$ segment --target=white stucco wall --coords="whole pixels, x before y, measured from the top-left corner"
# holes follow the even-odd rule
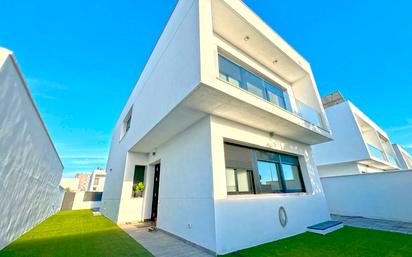
[[[152,197],[151,196],[152,190],[152,181],[148,178],[150,166],[148,166],[148,154],[128,152],[127,156],[122,190],[121,199],[117,221],[117,223],[133,222],[140,221],[150,218],[150,213],[145,218],[144,213],[144,208],[147,202],[147,207],[151,206],[151,199],[149,203],[148,198]],[[136,165],[146,166],[145,171],[145,177],[144,181],[145,185],[144,198],[135,198],[132,196],[133,192],[133,180],[135,168]]]
[[[329,220],[330,216],[316,167],[313,160],[310,146],[301,144],[275,135],[271,137],[268,133],[233,122],[212,116],[212,140],[213,172],[215,207],[217,253],[222,254],[264,243],[269,242],[304,232],[308,226]],[[281,194],[270,194],[235,196],[227,196],[226,187],[224,149],[224,141],[235,142],[242,145],[254,146],[258,148],[298,155],[307,193]],[[281,205],[285,208],[289,218],[289,222],[285,229],[280,226],[278,215],[278,210]]]
[[[327,177],[341,175],[345,175],[358,174],[362,172],[359,169],[359,165],[355,162],[350,162],[346,163],[340,163],[329,165],[325,165],[319,166],[317,167],[319,175],[322,177]]]
[[[326,197],[331,213],[348,216],[361,216],[363,217],[412,222],[412,203],[411,199],[412,191],[412,171],[397,171],[344,176],[336,177],[322,178],[322,182]]]
[[[9,52],[0,48],[0,249],[1,249],[27,231],[51,215],[57,212],[60,208],[64,192],[58,187],[62,174],[63,166],[38,113],[33,101],[25,85],[22,77]]]
[[[155,159],[159,158],[161,162],[160,176],[158,214],[158,227],[181,237],[208,249],[215,251],[215,229],[212,169],[211,156],[210,121],[209,117],[206,117],[195,124],[164,145],[158,148]]]
[[[333,136],[334,141],[312,146],[314,158],[317,166],[319,166],[352,162],[360,160],[370,159],[369,153],[367,149],[360,130],[357,124],[353,113],[350,107],[350,103],[348,101],[328,108],[325,111],[327,115]],[[328,167],[322,169],[324,170]]]
[[[80,192],[76,192],[73,202],[72,210],[84,210],[98,208],[101,206],[101,201],[84,201],[85,191],[78,191]]]
[[[120,199],[123,194],[122,189],[124,187],[127,152],[149,131],[175,107],[200,82],[199,17],[198,0],[181,0],[177,5],[170,19],[148,61],[114,128],[107,168],[107,173],[102,205],[102,213],[113,221],[118,222]],[[124,119],[133,106],[131,128],[124,137],[120,138]]]
[[[157,226],[162,229],[213,251],[215,250],[214,208],[211,159],[210,118],[207,116],[155,150],[155,154],[145,154],[129,152],[127,157],[122,195],[117,222],[122,223],[139,221],[145,219],[150,219],[152,203],[154,164],[161,162],[160,175],[158,213],[158,219]],[[145,190],[142,198],[132,198],[133,174],[135,165],[145,166]]]

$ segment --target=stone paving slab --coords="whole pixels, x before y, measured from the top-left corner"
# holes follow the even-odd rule
[[[192,244],[159,230],[154,232],[148,232],[148,228],[139,228],[135,225],[121,225],[120,227],[133,238],[156,257],[211,257],[216,255]]]
[[[360,217],[341,216],[337,215],[332,215],[332,219],[334,220],[343,222],[345,226],[346,225],[356,227],[364,228],[394,232],[402,233],[407,234],[412,234],[412,223],[396,221],[384,220],[376,219],[372,219]]]

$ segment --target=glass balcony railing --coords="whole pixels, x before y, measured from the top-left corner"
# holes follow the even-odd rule
[[[397,164],[396,157],[390,154],[386,155],[388,156],[388,161],[393,164],[397,166]]]
[[[375,147],[370,144],[368,144],[368,147],[371,155],[375,157],[384,161],[386,161],[384,155],[383,151],[382,151],[379,149]]]
[[[295,98],[297,109],[292,108],[290,101],[290,97],[285,90],[261,78],[225,57],[219,54],[219,78],[233,85],[244,89],[259,97],[264,99],[288,111],[297,115],[303,119],[323,129],[328,130],[323,121],[321,114],[311,107],[296,99]]]
[[[309,106],[300,101],[296,99],[295,99],[297,106],[297,114],[304,119],[309,122],[319,127],[324,128],[325,128],[325,126],[323,122],[321,114]]]

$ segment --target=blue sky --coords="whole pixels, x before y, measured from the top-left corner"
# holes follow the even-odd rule
[[[177,1],[154,0],[148,1],[125,0],[117,1],[82,1],[76,0],[65,2],[47,0],[31,1],[2,0],[2,14],[0,18],[0,45],[14,51],[33,95],[65,166],[65,176],[69,177],[78,171],[89,171],[99,166],[104,167],[109,149],[112,128]],[[298,1],[244,0],[252,9],[311,63],[321,96],[338,89],[379,125],[387,131],[393,141],[402,144],[412,154],[412,114],[410,103],[412,89],[412,30],[411,1],[316,1]]]

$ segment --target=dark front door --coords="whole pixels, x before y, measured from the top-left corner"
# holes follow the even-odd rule
[[[157,217],[158,207],[158,198],[159,188],[160,170],[160,164],[156,164],[158,165],[155,165],[154,182],[153,192],[152,209],[151,220],[154,221],[155,221]]]

